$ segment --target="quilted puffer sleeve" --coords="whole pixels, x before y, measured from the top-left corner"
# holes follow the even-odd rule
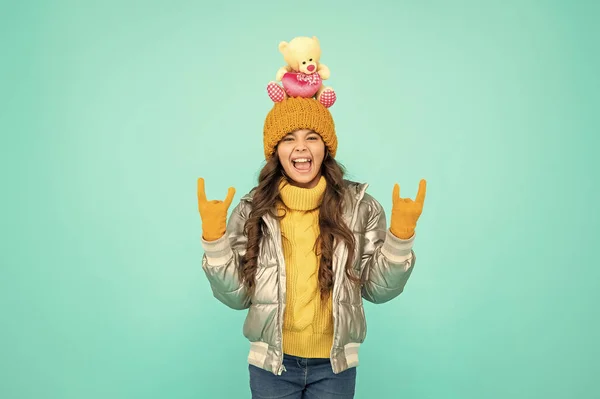
[[[363,274],[362,298],[374,303],[384,303],[393,299],[402,293],[416,263],[416,257],[412,248],[415,235],[408,239],[398,239],[387,229],[385,212],[379,202],[366,193],[363,200],[368,202],[370,211],[367,225],[364,234],[364,244],[361,258]]]
[[[214,297],[230,308],[242,310],[250,307],[250,297],[238,274],[238,270],[246,250],[247,239],[243,233],[244,226],[247,216],[248,205],[240,202],[233,210],[228,222],[226,233],[216,241],[207,241],[201,238],[204,251],[202,262],[202,267],[209,281]]]

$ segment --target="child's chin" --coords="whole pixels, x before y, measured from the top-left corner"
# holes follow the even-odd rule
[[[293,174],[292,177],[299,182],[307,183],[313,180],[315,176],[314,177],[313,173],[299,173],[297,172]]]
[[[306,173],[302,173],[294,169],[290,176],[291,178],[299,183],[308,183],[312,181],[315,177],[315,172],[314,174],[312,170]]]

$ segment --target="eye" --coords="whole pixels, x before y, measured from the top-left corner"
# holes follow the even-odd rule
[[[312,62],[314,60],[312,58],[308,60]]]
[[[306,64],[306,61],[303,61],[302,63],[303,65]]]

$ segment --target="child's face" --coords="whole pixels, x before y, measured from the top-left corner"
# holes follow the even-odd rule
[[[277,151],[280,162],[289,177],[296,186],[306,188],[312,188],[316,186],[321,176],[321,166],[324,159],[325,149],[325,145],[320,135],[309,129],[301,129],[286,135],[279,143],[277,147]],[[310,162],[293,162],[298,159],[308,159]]]

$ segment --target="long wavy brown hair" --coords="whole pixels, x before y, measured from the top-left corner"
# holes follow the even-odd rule
[[[345,273],[350,280],[356,283],[360,282],[360,278],[355,275],[352,268],[355,246],[354,235],[342,218],[342,212],[344,208],[344,182],[345,168],[330,155],[326,146],[325,157],[321,167],[321,173],[327,182],[319,212],[319,228],[320,232],[313,249],[319,260],[318,280],[321,296],[324,300],[330,295],[334,281],[334,274],[332,269],[334,246],[334,238],[339,242],[344,242],[348,249],[348,256],[345,266]],[[275,203],[281,200],[279,189],[279,183],[281,178],[286,176],[275,149],[274,154],[267,162],[260,172],[256,189],[252,202],[252,208],[244,227],[244,234],[248,237],[246,252],[242,260],[242,264],[239,270],[240,277],[250,293],[254,290],[260,243],[266,226],[261,216],[269,214],[280,221],[285,215],[278,216]]]

